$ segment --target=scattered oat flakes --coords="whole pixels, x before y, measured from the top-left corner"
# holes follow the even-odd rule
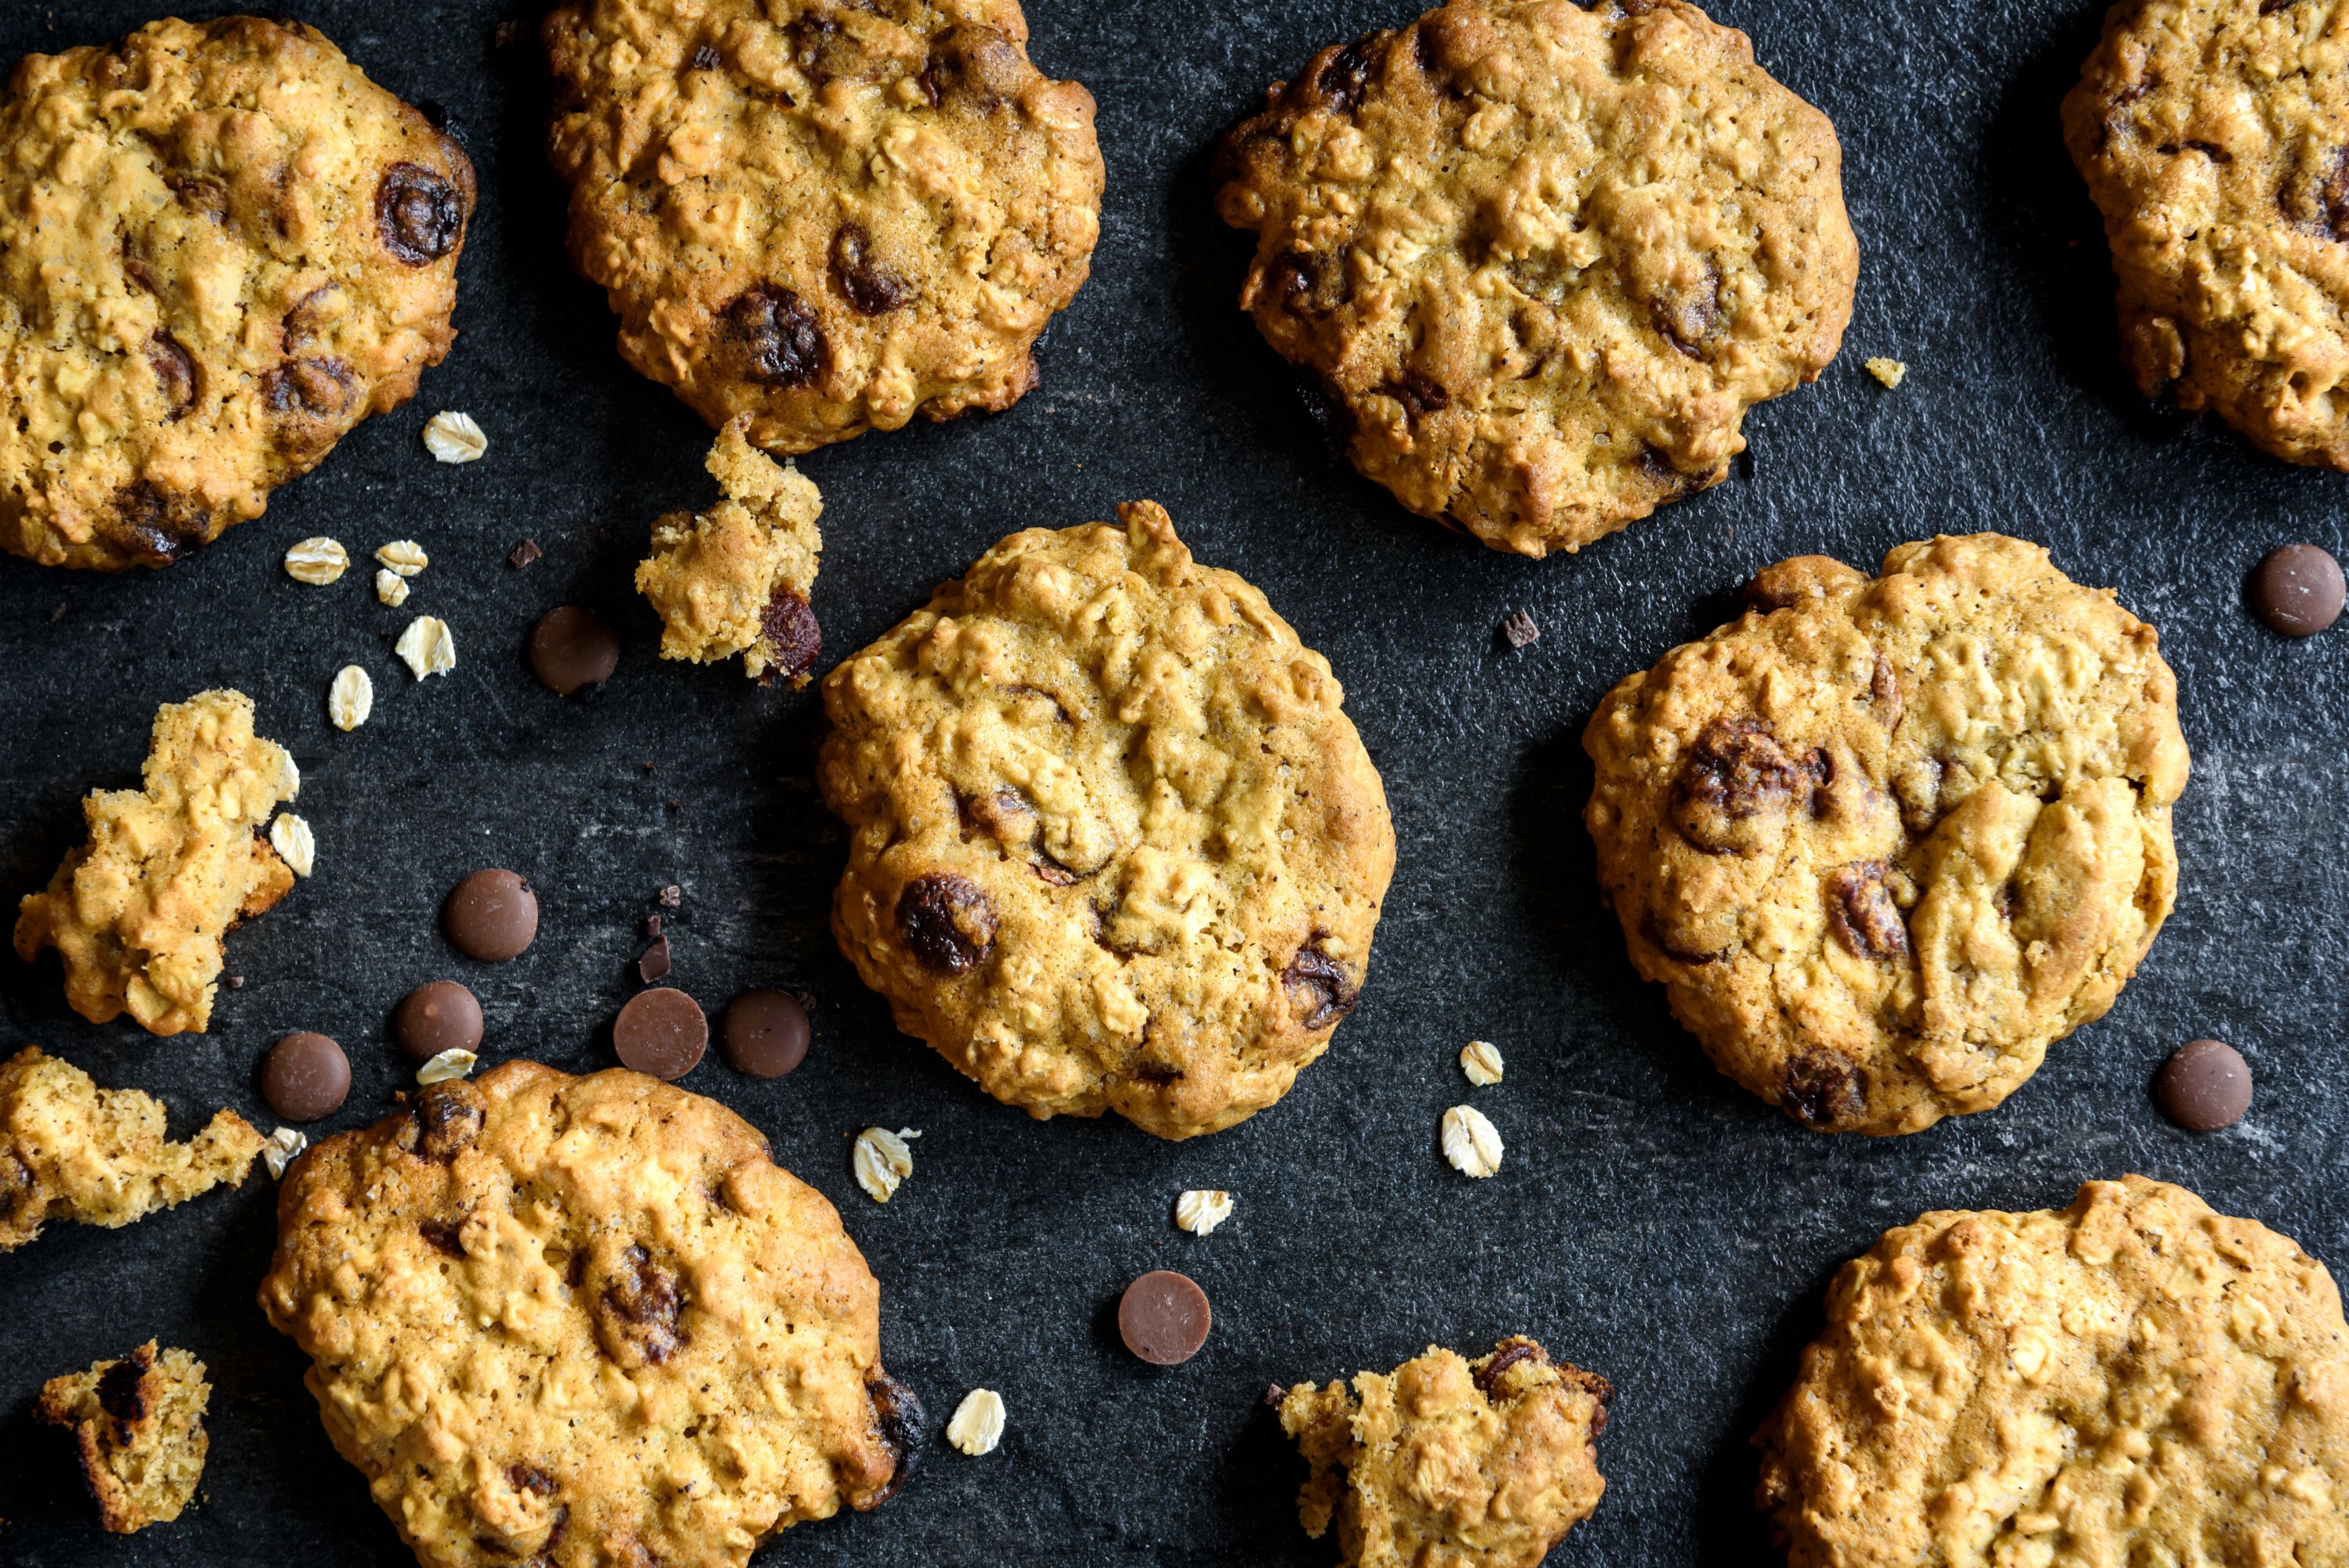
[[[1502,634],[1513,648],[1521,649],[1537,641],[1540,634],[1538,625],[1528,611],[1521,608],[1509,613],[1502,623]]]
[[[313,873],[316,853],[315,835],[305,820],[291,812],[281,812],[275,818],[268,833],[272,847],[297,876],[307,878]]]
[[[1003,1400],[996,1391],[983,1387],[973,1389],[963,1398],[947,1424],[946,1434],[949,1444],[967,1456],[977,1457],[990,1453],[998,1445],[1005,1429],[1006,1411]]]
[[[405,579],[388,569],[378,569],[376,575],[376,589],[379,601],[388,606],[398,607],[404,604],[409,594],[409,588]]]
[[[413,578],[429,566],[429,557],[421,546],[413,541],[402,539],[388,542],[378,550],[376,557],[381,566],[404,578]]]
[[[487,452],[487,437],[477,421],[465,413],[444,410],[434,415],[422,428],[422,441],[433,457],[442,463],[456,464],[476,461]]]
[[[330,686],[328,707],[330,719],[338,729],[348,732],[363,725],[371,715],[374,693],[371,678],[363,667],[348,664],[338,672]]]
[[[859,1185],[875,1201],[885,1203],[893,1197],[902,1181],[913,1172],[913,1160],[908,1141],[922,1136],[916,1130],[902,1129],[894,1133],[878,1127],[868,1127],[857,1137],[853,1154],[853,1170]]]
[[[419,1068],[416,1076],[419,1085],[428,1085],[467,1077],[477,1062],[477,1054],[458,1047],[440,1052]]]
[[[287,551],[284,560],[285,568],[295,580],[313,585],[326,585],[336,581],[347,569],[350,561],[346,548],[338,542],[329,537],[316,536],[298,542]]]
[[[1905,377],[1908,368],[1904,362],[1886,356],[1872,356],[1864,361],[1865,369],[1887,389],[1898,388]]]
[[[282,1179],[293,1161],[310,1146],[305,1134],[294,1128],[281,1127],[264,1143],[263,1155],[273,1179]]]
[[[1492,1122],[1475,1108],[1462,1105],[1448,1109],[1442,1119],[1442,1145],[1446,1158],[1454,1168],[1473,1178],[1487,1178],[1496,1173],[1505,1152],[1502,1139]]]
[[[1178,1228],[1199,1236],[1208,1234],[1233,1214],[1236,1202],[1228,1191],[1218,1190],[1187,1190],[1178,1196],[1174,1216]]]
[[[1504,1075],[1504,1062],[1501,1051],[1492,1043],[1481,1040],[1472,1040],[1459,1053],[1459,1062],[1463,1071],[1472,1084],[1477,1087],[1487,1087],[1502,1082]]]
[[[444,621],[426,614],[412,621],[395,644],[394,652],[408,664],[419,682],[435,674],[443,674],[453,669],[456,662],[452,634]]]

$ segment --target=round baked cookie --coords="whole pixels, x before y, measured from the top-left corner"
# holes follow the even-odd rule
[[[834,901],[833,931],[864,981],[890,1001],[899,1028],[927,1042],[992,1095],[1037,1117],[1117,1112],[1154,1135],[1176,1140],[1228,1127],[1278,1100],[1356,1002],[1395,847],[1381,783],[1341,705],[1340,685],[1256,589],[1230,572],[1197,566],[1161,507],[1144,500],[1120,508],[1123,523],[1014,533],[889,634],[833,670],[823,688],[833,727],[820,756],[820,786],[850,830],[848,861]]]
[[[607,291],[626,362],[673,390],[715,427],[747,413],[751,440],[775,453],[799,453],[874,428],[1009,407],[1036,384],[1035,342],[1087,277],[1103,181],[1091,97],[1080,84],[1046,79],[1026,57],[1027,26],[1016,0],[569,0],[548,14],[543,33],[559,86],[551,156],[571,188],[570,252],[581,273]]]
[[[922,1424],[918,1403],[884,1372],[878,1352],[878,1286],[829,1202],[773,1163],[762,1136],[720,1104],[621,1068],[578,1078],[517,1059],[481,1076],[429,1086],[404,1112],[317,1145],[295,1162],[279,1191],[277,1250],[259,1295],[270,1321],[312,1357],[306,1378],[336,1449],[367,1476],[373,1496],[427,1568],[603,1568],[615,1564],[742,1568],[757,1546],[790,1524],[879,1505],[901,1482]]]
[[[2068,1209],[2026,1212],[1940,1211],[1895,1230],[1839,1272],[1827,1295],[1826,1332],[1804,1352],[1796,1383],[1754,1439],[1763,1452],[1756,1504],[1771,1517],[1791,1568],[2081,1568],[2106,1564],[2314,1564],[2349,1562],[2349,1339],[2335,1284],[2323,1265],[2259,1222],[2220,1215],[2188,1190],[2134,1176],[2085,1183]]]
[[[2178,881],[2169,811],[2189,774],[2172,674],[2158,653],[2158,634],[2100,591],[2070,583],[2038,545],[1988,533],[1896,547],[1875,580],[1826,557],[1796,557],[1755,577],[1748,614],[1617,684],[1583,735],[1596,774],[1586,813],[1601,881],[1640,975],[1664,985],[1672,1009],[1723,1072],[1813,1130],[1899,1134],[1998,1104],[2036,1070],[2049,1044],[2107,1011],[2172,907]]]
[[[0,548],[43,563],[111,570],[167,564],[263,511],[272,488],[313,468],[363,418],[400,406],[451,346],[457,266],[476,189],[465,152],[418,112],[373,83],[317,31],[299,23],[233,15],[202,24],[159,20],[118,43],[23,58],[0,110]]]
[[[1535,556],[1578,548],[1726,476],[1745,408],[1815,378],[1835,355],[1852,307],[1857,252],[1840,194],[1840,150],[1830,121],[1757,67],[1749,39],[1681,0],[1628,0],[1587,10],[1568,0],[1454,0],[1407,26],[1322,50],[1224,141],[1216,199],[1224,221],[1259,236],[1240,300],[1280,355],[1314,371],[1344,420],[1351,460],[1413,511],[1468,531],[1491,547]]]
[[[2066,143],[2104,218],[2115,271],[2124,359],[2148,397],[2168,390],[2181,408],[2215,411],[2264,451],[2292,461],[2349,469],[2349,38],[2323,0],[2125,0],[2108,11],[2103,36],[2062,108]]]

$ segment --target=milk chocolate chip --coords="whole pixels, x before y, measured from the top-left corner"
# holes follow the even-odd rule
[[[1122,1295],[1118,1313],[1119,1333],[1133,1355],[1154,1365],[1172,1366],[1189,1360],[1202,1347],[1211,1327],[1212,1313],[1205,1292],[1186,1275],[1172,1271],[1153,1271],[1136,1278]]]
[[[531,944],[537,928],[539,911],[532,884],[518,874],[504,869],[486,869],[469,875],[450,894],[443,908],[443,928],[451,943],[467,956],[484,962],[502,962],[515,957]]]

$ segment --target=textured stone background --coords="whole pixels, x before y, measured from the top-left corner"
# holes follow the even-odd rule
[[[2058,139],[2055,106],[2095,35],[2096,0],[1723,0],[1771,68],[1837,120],[1865,270],[1845,353],[1818,385],[1755,412],[1734,479],[1572,559],[1504,559],[1412,518],[1325,453],[1282,368],[1233,305],[1245,246],[1213,220],[1203,174],[1212,138],[1319,45],[1411,16],[1411,0],[1030,0],[1036,59],[1096,95],[1110,186],[1093,280],[1051,334],[1041,389],[1004,417],[866,437],[804,461],[825,492],[824,663],[874,636],[1008,531],[1106,517],[1121,499],[1162,500],[1202,559],[1247,575],[1334,665],[1392,800],[1401,862],[1361,1005],[1284,1103],[1225,1135],[1171,1146],[1117,1123],[1035,1123],[987,1099],[890,1024],[831,944],[824,913],[843,844],[809,785],[817,701],[662,663],[627,573],[657,511],[709,496],[699,421],[616,360],[605,309],[564,263],[535,50],[492,48],[502,0],[286,0],[395,92],[447,106],[481,170],[453,354],[410,407],[366,426],[257,521],[170,572],[109,579],[0,564],[0,893],[38,886],[76,835],[83,791],[133,781],[154,707],[214,684],[241,686],[303,766],[318,875],[229,943],[232,973],[209,1036],[160,1040],[68,1015],[53,969],[0,958],[0,1047],[33,1040],[170,1103],[177,1130],[223,1102],[260,1119],[256,1062],[281,1031],[322,1028],[349,1047],[357,1086],[329,1131],[381,1115],[404,1076],[384,1021],[412,984],[455,975],[488,1008],[491,1055],[601,1068],[654,891],[678,882],[677,979],[713,1009],[742,985],[806,986],[819,997],[813,1054],[794,1077],[760,1085],[710,1059],[688,1079],[769,1132],[780,1160],[833,1198],[883,1283],[886,1361],[943,1417],[973,1384],[1004,1393],[1009,1434],[985,1460],[933,1446],[908,1490],[879,1513],[792,1531],[766,1557],[801,1564],[1324,1564],[1289,1511],[1296,1470],[1256,1400],[1267,1381],[1387,1367],[1436,1339],[1473,1353],[1519,1329],[1615,1382],[1604,1503],[1553,1561],[1622,1566],[1765,1562],[1746,1437],[1787,1381],[1830,1272],[1884,1229],[1932,1207],[2060,1205],[2082,1178],[2145,1171],[2349,1260],[2340,1078],[2344,637],[2287,645],[2241,610],[2241,577],[2270,545],[2305,537],[2341,550],[2340,484],[2143,407],[2117,371],[2104,247]],[[2160,626],[2180,681],[2195,777],[2176,817],[2185,879],[2177,913],[2134,985],[2002,1109],[1891,1142],[1810,1136],[1720,1079],[1627,965],[1591,878],[1578,728],[1607,685],[1723,616],[1735,584],[1784,554],[1826,551],[1865,564],[1904,538],[1992,527],[2028,536]],[[295,1354],[253,1305],[274,1232],[264,1176],[119,1233],[61,1225],[0,1266],[0,1564],[402,1563],[396,1535],[320,1437]],[[173,1526],[108,1542],[30,1403],[42,1378],[154,1336],[193,1348],[215,1382],[206,1501]],[[437,902],[463,872],[499,862],[536,878],[545,917],[534,949],[504,967],[461,961],[437,934]],[[2244,1125],[2197,1140],[2158,1119],[2147,1084],[2168,1047],[2204,1032],[2239,1043],[2261,1086]],[[1214,1297],[1216,1333],[1190,1365],[1152,1371],[1116,1346],[1115,1295],[1149,1266],[1187,1270]],[[565,599],[596,605],[624,630],[621,671],[600,695],[566,704],[531,681],[519,652],[533,618]],[[379,606],[362,571],[323,591],[285,577],[283,548],[317,532],[365,552],[412,534],[434,559],[404,613]],[[1474,1094],[1509,1141],[1502,1174],[1474,1185],[1442,1163],[1436,1119],[1468,1094],[1453,1056],[1472,1033],[1504,1046],[1506,1084]],[[109,39],[146,19],[148,0],[0,7],[0,55]],[[916,1175],[885,1210],[852,1184],[847,1141],[871,1122],[923,1129]],[[419,610],[455,628],[459,669],[417,686],[388,643]],[[493,443],[477,466],[433,465],[416,433],[440,407],[471,410]],[[351,736],[326,724],[326,684],[349,660],[377,677],[376,717]],[[1236,1190],[1237,1219],[1204,1242],[1172,1229],[1172,1198],[1192,1185]],[[1522,605],[1544,636],[1513,654],[1495,626]],[[1890,395],[1859,369],[1877,352],[1913,366]],[[502,559],[528,533],[548,554],[525,573]]]

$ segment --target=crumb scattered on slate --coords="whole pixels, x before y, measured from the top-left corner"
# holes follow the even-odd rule
[[[1865,360],[1865,369],[1887,389],[1896,389],[1906,377],[1908,367],[1904,362],[1883,356],[1874,356]]]
[[[240,975],[228,976],[227,983],[231,990],[241,990],[245,985],[245,977]]]
[[[645,922],[645,934],[647,937],[659,936],[663,931],[663,917],[657,913],[647,916]]]
[[[1538,625],[1528,611],[1519,609],[1510,613],[1503,621],[1501,628],[1504,635],[1513,648],[1522,649],[1537,640],[1540,634]]]
[[[637,965],[640,979],[647,985],[670,975],[673,966],[669,942],[666,935],[659,935],[643,953]]]
[[[682,901],[681,887],[676,884],[669,884],[660,890],[657,895],[658,901],[664,907],[674,908],[678,907]]]
[[[515,546],[507,558],[512,567],[522,568],[529,566],[543,557],[543,552],[533,539],[525,538]]]

